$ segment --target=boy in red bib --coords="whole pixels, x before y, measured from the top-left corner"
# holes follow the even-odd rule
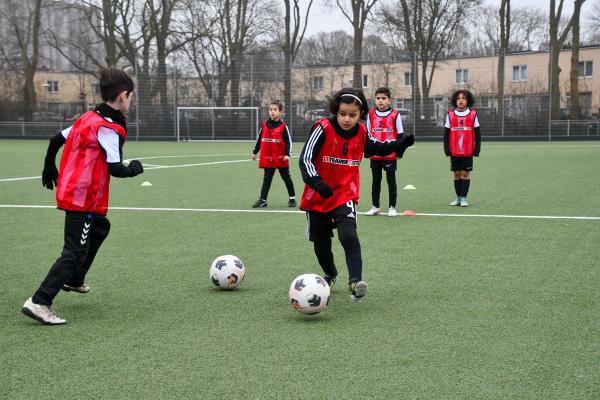
[[[307,237],[313,244],[318,261],[325,274],[324,278],[331,287],[335,283],[338,273],[334,261],[332,246],[333,229],[337,229],[339,238],[345,253],[349,277],[349,287],[351,300],[356,301],[362,299],[367,293],[368,285],[362,278],[362,258],[360,244],[357,234],[357,219],[356,206],[359,200],[360,178],[360,166],[363,156],[386,155],[395,152],[402,155],[406,149],[414,143],[414,137],[411,133],[399,141],[379,142],[370,137],[364,124],[358,121],[369,112],[366,99],[362,91],[351,88],[344,88],[335,94],[330,103],[329,109],[333,117],[320,119],[314,124],[309,138],[302,151],[299,164],[305,184],[300,207],[306,214],[308,222]]]
[[[60,290],[87,293],[91,290],[85,282],[85,277],[101,245],[108,235],[111,225],[107,218],[110,176],[122,178],[135,176],[143,173],[143,165],[137,160],[132,160],[127,167],[122,162],[122,149],[127,133],[124,113],[129,109],[134,87],[133,80],[122,70],[110,68],[100,70],[100,90],[103,103],[98,105],[95,110],[86,112],[74,124],[51,139],[46,155],[42,177],[42,185],[51,191],[56,184],[57,208],[65,211],[64,244],[62,252],[35,293],[23,304],[22,313],[44,324],[51,325],[65,324],[66,320],[55,315],[51,307],[54,299]],[[65,144],[61,158],[60,169],[56,169],[55,163],[56,153]]]
[[[256,141],[252,154],[252,160],[256,160],[256,155],[260,152],[259,168],[264,169],[264,174],[260,197],[252,206],[254,208],[262,208],[267,207],[267,198],[275,172],[277,168],[285,184],[289,195],[288,202],[288,207],[295,207],[296,203],[294,186],[289,171],[289,162],[292,144],[291,137],[288,127],[281,119],[281,114],[283,107],[282,103],[278,101],[274,101],[269,104],[269,119],[263,122]]]
[[[376,90],[375,95],[375,102],[376,108],[371,109],[367,121],[367,128],[371,136],[375,139],[382,142],[390,140],[395,140],[402,137],[403,131],[402,121],[397,110],[393,110],[390,106],[392,101],[390,90],[386,87],[381,87]],[[379,215],[381,211],[380,206],[380,198],[382,175],[383,169],[386,173],[386,179],[389,191],[389,205],[388,216],[393,217],[397,216],[396,206],[397,196],[397,185],[395,172],[397,168],[397,157],[396,152],[385,156],[372,156],[370,163],[373,178],[372,181],[372,208],[364,214],[370,216]]]
[[[479,122],[476,111],[477,110],[471,109],[475,101],[471,91],[461,89],[455,92],[450,100],[454,108],[448,112],[445,123],[444,142],[444,149],[446,156],[451,156],[451,169],[453,173],[454,185],[457,198],[448,204],[452,206],[468,207],[467,195],[470,187],[470,173],[473,169],[473,156],[478,157],[480,152],[481,142],[481,135]]]

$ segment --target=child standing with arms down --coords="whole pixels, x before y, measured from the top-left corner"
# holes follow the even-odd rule
[[[367,128],[370,135],[375,139],[383,142],[389,140],[395,140],[402,137],[403,131],[402,121],[397,110],[393,110],[390,106],[392,101],[390,89],[386,87],[381,87],[375,91],[375,102],[376,108],[370,110],[367,122]],[[395,172],[397,168],[397,156],[395,152],[385,156],[372,156],[370,163],[373,178],[372,181],[372,207],[365,215],[372,216],[379,215],[381,211],[380,206],[380,198],[382,175],[382,170],[386,171],[386,179],[389,191],[389,205],[388,216],[393,217],[397,216],[396,206],[397,196],[397,185]]]
[[[478,157],[480,152],[481,142],[481,137],[479,121],[475,110],[471,108],[475,102],[472,93],[467,90],[462,89],[457,91],[452,95],[451,102],[454,109],[449,111],[446,118],[444,137],[444,149],[446,156],[451,156],[451,169],[453,173],[454,185],[457,198],[448,204],[452,206],[468,207],[467,195],[470,187],[470,173],[473,169],[473,156]]]
[[[359,122],[369,111],[366,99],[362,91],[351,88],[344,88],[335,94],[330,103],[329,109],[333,117],[320,119],[314,124],[309,138],[302,151],[299,164],[305,185],[300,208],[306,212],[308,222],[307,237],[313,244],[318,261],[324,272],[324,278],[330,286],[334,284],[338,275],[332,251],[333,229],[337,228],[339,240],[344,248],[349,277],[349,287],[351,300],[356,301],[362,299],[367,293],[368,286],[362,277],[362,259],[360,243],[357,234],[357,221],[356,206],[359,199],[360,177],[360,164],[364,155],[385,155],[396,152],[402,155],[406,149],[415,142],[412,134],[406,135],[399,141],[380,142],[372,139],[363,123]]]
[[[295,207],[296,203],[294,186],[289,171],[289,162],[291,151],[292,142],[288,127],[281,119],[281,113],[283,109],[282,103],[278,101],[274,101],[269,104],[269,119],[263,122],[256,141],[255,147],[252,153],[252,160],[256,160],[256,155],[260,152],[259,168],[264,168],[264,176],[260,196],[256,202],[251,206],[254,208],[262,208],[267,207],[267,198],[275,172],[277,168],[285,184],[289,195],[288,202],[288,207]]]
[[[66,320],[55,315],[51,307],[54,299],[60,290],[87,293],[91,290],[85,282],[85,277],[99,249],[109,232],[110,224],[107,218],[110,175],[121,178],[137,176],[143,172],[142,164],[137,160],[132,160],[127,167],[122,162],[122,150],[127,134],[124,112],[129,109],[134,87],[132,79],[122,70],[110,68],[100,70],[100,90],[103,103],[98,105],[95,110],[86,112],[74,124],[51,139],[46,155],[42,177],[43,186],[51,190],[56,186],[57,207],[65,211],[64,244],[62,252],[35,293],[23,304],[22,313],[44,324],[51,325],[65,324]],[[61,157],[60,170],[55,169],[55,156],[64,143],[65,147]]]

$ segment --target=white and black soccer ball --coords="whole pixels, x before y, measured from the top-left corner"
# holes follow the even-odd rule
[[[223,255],[218,257],[212,262],[209,273],[209,277],[214,285],[222,289],[238,289],[244,279],[245,271],[245,267],[242,261],[237,257],[233,255]]]
[[[314,274],[304,274],[295,278],[290,285],[288,297],[293,308],[299,312],[305,314],[315,314],[323,311],[329,302],[330,288],[326,281],[321,276]]]

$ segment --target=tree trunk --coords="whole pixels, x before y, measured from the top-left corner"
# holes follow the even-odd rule
[[[358,19],[359,18],[355,13],[354,28],[353,53],[353,87],[362,90],[363,86],[362,77],[362,51],[363,31],[360,27]]]
[[[510,40],[510,0],[502,0],[502,3],[500,7],[500,45],[498,57],[497,79],[498,101],[498,116],[500,120],[503,133],[504,117],[504,101],[505,79],[505,56]]]
[[[580,29],[580,20],[581,2],[576,0],[573,16],[572,37],[571,70],[570,68],[570,119],[575,120],[581,119],[581,111],[579,101],[579,81],[578,77],[579,63]]]

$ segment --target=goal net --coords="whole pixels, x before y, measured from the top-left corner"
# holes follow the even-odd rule
[[[212,140],[252,140],[256,139],[258,133],[260,122],[259,107],[177,107],[177,141]]]

